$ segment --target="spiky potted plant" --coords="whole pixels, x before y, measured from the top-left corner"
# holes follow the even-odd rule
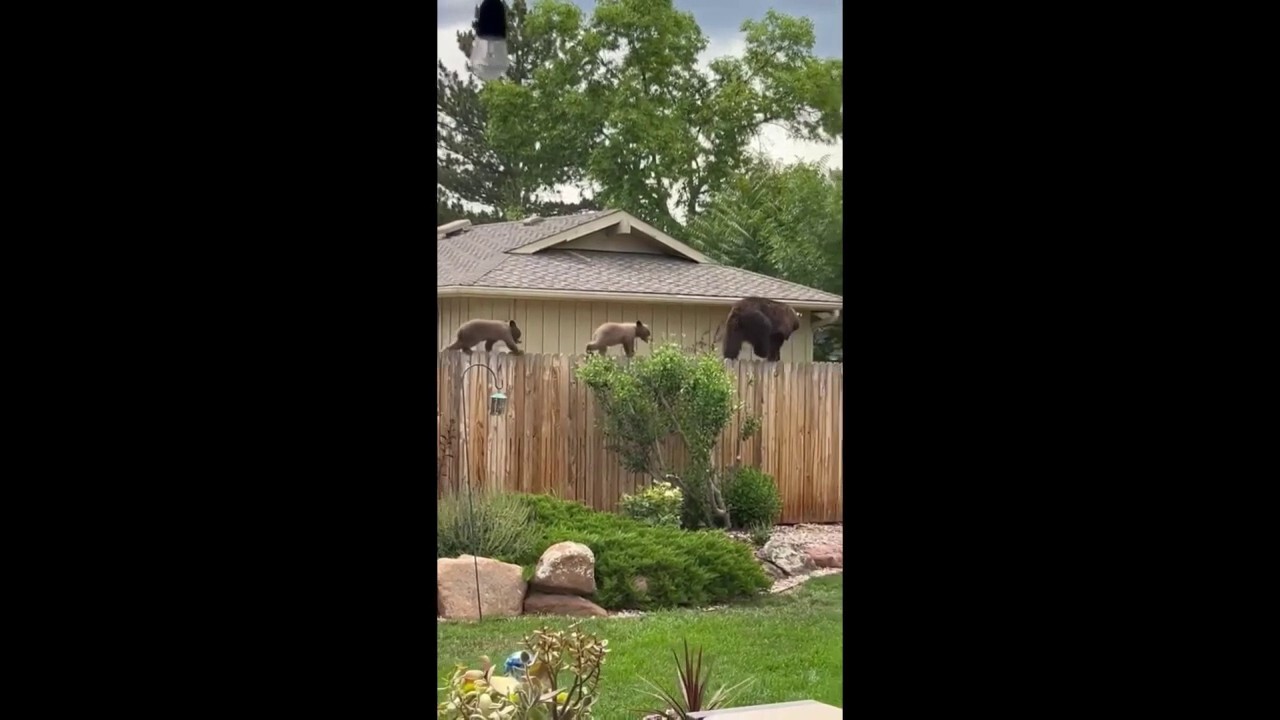
[[[644,692],[662,702],[662,707],[648,711],[645,720],[690,720],[690,713],[726,708],[739,693],[753,682],[753,678],[748,678],[732,686],[722,686],[713,692],[709,692],[711,672],[710,663],[704,663],[702,649],[698,648],[696,654],[690,651],[687,641],[683,641],[683,659],[672,651],[676,665],[679,697],[665,690],[648,679],[643,680],[653,689]]]

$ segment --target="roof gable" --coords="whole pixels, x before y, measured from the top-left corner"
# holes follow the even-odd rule
[[[610,230],[611,235],[632,235],[637,233],[652,241],[673,255],[698,263],[708,264],[713,263],[711,259],[650,225],[623,211],[612,210],[593,220],[508,251],[509,253],[519,255],[531,255],[547,249],[566,244],[602,230]]]

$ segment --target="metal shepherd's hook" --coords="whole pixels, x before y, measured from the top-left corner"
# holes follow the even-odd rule
[[[484,368],[492,377],[497,390],[490,396],[489,414],[496,416],[505,413],[506,397],[502,392],[502,379],[486,364],[474,363],[464,368],[460,376],[460,384],[464,393],[462,404],[462,418],[465,435],[460,436],[463,467],[467,474],[467,496],[473,541],[478,541],[475,529],[475,517],[472,496],[472,479],[468,462],[467,447],[469,443],[470,431],[466,410],[468,403],[465,394],[465,375],[473,368]],[[478,621],[483,620],[478,565],[478,554],[479,548],[477,544],[473,548],[473,563],[475,570]]]

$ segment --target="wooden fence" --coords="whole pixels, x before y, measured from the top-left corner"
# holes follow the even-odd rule
[[[615,510],[620,497],[645,486],[648,477],[623,470],[615,452],[606,449],[596,422],[599,410],[589,389],[573,372],[582,355],[477,353],[468,358],[460,352],[438,353],[438,495],[447,486],[472,477],[474,486],[495,490],[554,494],[602,510]],[[721,467],[731,465],[740,451],[742,464],[760,468],[776,479],[784,502],[781,522],[842,522],[843,366],[837,363],[767,363],[753,360],[725,361],[749,413],[762,419],[759,433],[745,444],[738,441],[742,413],[736,414],[717,445],[716,458]],[[504,415],[489,415],[489,397],[496,390],[493,377],[481,366],[461,375],[468,364],[480,363],[494,371],[508,400]],[[675,438],[666,449],[681,468],[682,442]],[[467,427],[463,423],[461,403],[465,402]]]

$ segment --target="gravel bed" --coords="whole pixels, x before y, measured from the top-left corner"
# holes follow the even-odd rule
[[[776,581],[768,592],[774,594],[785,592],[795,588],[812,578],[841,573],[843,572],[843,568],[826,568],[817,570],[806,575],[786,577]]]
[[[819,544],[830,544],[842,546],[843,536],[843,524],[800,524],[791,526],[778,526],[774,530],[770,538],[805,546]]]

